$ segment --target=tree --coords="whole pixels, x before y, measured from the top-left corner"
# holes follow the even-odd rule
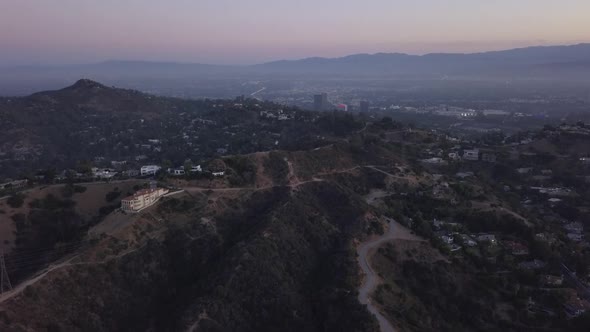
[[[76,169],[79,172],[83,174],[91,174],[93,165],[92,162],[91,162],[87,160],[81,160],[83,161],[78,161]]]
[[[189,159],[187,159],[184,163],[183,165],[184,169],[186,175],[189,176],[193,165],[192,161]]]
[[[221,159],[213,159],[209,164],[209,170],[213,172],[224,172],[226,169],[227,168],[225,162]]]
[[[167,168],[172,168],[173,164],[172,163],[169,159],[166,159],[162,161],[162,168],[165,170],[169,169]]]
[[[53,168],[49,168],[43,172],[43,174],[45,177],[45,182],[48,183],[53,183],[55,179],[56,175],[56,170]]]

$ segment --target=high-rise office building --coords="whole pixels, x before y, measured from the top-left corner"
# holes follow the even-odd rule
[[[360,112],[363,113],[368,112],[369,110],[369,102],[367,101],[360,101]]]
[[[328,98],[327,97],[327,93],[323,93],[318,95],[314,95],[314,110],[319,111],[327,110],[329,106]]]

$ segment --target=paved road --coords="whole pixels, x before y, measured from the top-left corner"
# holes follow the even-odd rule
[[[268,88],[264,87],[252,93],[250,96],[252,96],[252,97],[261,92],[267,89]]]
[[[360,303],[366,305],[369,311],[376,316],[379,323],[381,332],[394,332],[395,330],[391,324],[379,311],[371,302],[370,296],[378,285],[380,280],[378,276],[369,263],[372,252],[385,243],[395,238],[395,229],[394,224],[390,222],[387,233],[386,233],[379,237],[371,239],[358,245],[357,251],[359,258],[359,263],[365,276],[360,289],[358,298]]]

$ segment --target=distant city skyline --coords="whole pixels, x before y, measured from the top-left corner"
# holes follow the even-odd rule
[[[136,60],[223,64],[252,64],[284,59],[297,59],[316,56],[335,57],[359,53],[396,52],[413,54],[438,53],[469,53],[531,46],[560,45],[590,42],[589,2],[585,0],[500,0],[489,2],[466,0],[417,0],[413,1],[375,0],[356,1],[350,0],[300,0],[296,1],[264,0],[235,1],[229,0],[183,0],[167,1],[145,0],[104,0],[94,2],[75,0],[3,0],[0,9],[0,65],[82,64],[111,60]]]

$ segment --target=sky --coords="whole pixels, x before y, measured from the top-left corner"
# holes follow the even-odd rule
[[[313,56],[334,57],[357,53],[400,52],[414,54],[434,52],[472,52],[538,45],[572,44],[590,41],[590,1],[584,0],[288,0],[0,0],[0,65],[30,65],[90,63],[107,60],[137,60],[224,64],[250,64],[282,59],[295,59]]]

